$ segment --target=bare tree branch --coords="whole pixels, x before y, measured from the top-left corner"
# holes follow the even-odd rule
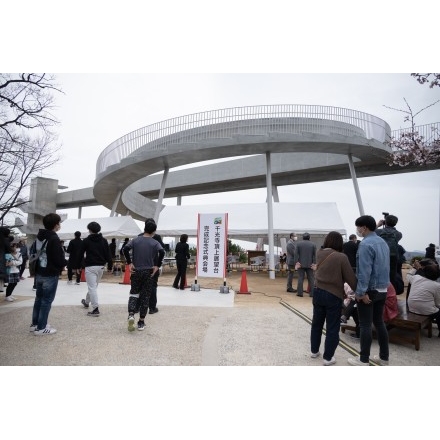
[[[53,103],[53,91],[60,91],[54,83],[54,77],[46,74],[30,74],[22,74],[15,79],[11,74],[0,74],[0,130],[5,130],[11,139],[16,128],[28,129],[40,128],[44,130],[51,126],[58,124],[58,122],[51,112],[54,108]]]
[[[57,139],[50,129],[59,123],[50,111],[54,108],[52,93],[60,91],[55,84],[55,79],[52,75],[31,73],[27,74],[0,74],[0,224],[4,223],[6,217],[28,201],[24,194],[29,186],[32,178],[40,174],[59,160],[58,153],[60,147],[57,143]]]

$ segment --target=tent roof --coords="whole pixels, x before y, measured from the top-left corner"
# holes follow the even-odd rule
[[[197,229],[198,213],[208,213],[217,214],[228,213],[228,237],[240,240],[256,242],[258,238],[264,238],[268,233],[268,209],[266,203],[254,203],[250,204],[227,204],[180,206],[167,206],[161,211],[158,221],[158,228],[157,232],[163,236],[179,236],[184,233],[190,236],[197,236]],[[337,231],[346,236],[346,231],[338,210],[336,203],[273,203],[273,230],[275,235],[284,235],[288,237],[292,231],[299,235],[307,231],[312,235],[322,235],[332,231]]]
[[[88,236],[88,231],[87,226],[90,222],[95,221],[100,224],[103,237],[108,238],[119,238],[132,237],[136,236],[142,232],[139,227],[131,216],[119,216],[117,217],[109,217],[80,219],[68,219],[62,222],[61,229],[57,233],[61,240],[70,240],[74,238],[75,231],[80,231],[83,237]]]

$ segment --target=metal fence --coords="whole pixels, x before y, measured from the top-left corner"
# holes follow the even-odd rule
[[[172,135],[185,133],[185,142],[198,141],[203,133],[203,139],[217,139],[230,137],[236,134],[237,126],[246,127],[246,134],[267,134],[269,130],[267,120],[274,120],[277,130],[286,133],[297,133],[302,129],[298,121],[302,120],[304,125],[303,130],[312,133],[322,134],[323,121],[332,121],[357,127],[362,134],[368,139],[374,139],[382,143],[390,140],[391,132],[389,125],[381,119],[369,114],[354,110],[330,106],[286,104],[284,105],[266,105],[228,108],[186,115],[170,119],[144,127],[129,133],[118,139],[105,148],[98,158],[96,168],[96,177],[112,166],[119,163],[125,158],[136,153],[141,148],[144,152],[147,145],[149,150],[157,149],[159,139],[161,150],[176,142],[177,137]]]
[[[429,144],[436,140],[438,140],[440,136],[440,122],[436,122],[438,123],[434,123],[418,126],[414,126],[414,132],[416,132],[421,136],[422,136],[424,141]],[[405,128],[392,131],[391,136],[394,139],[398,140],[403,133],[407,133],[413,130],[410,126],[409,128]]]

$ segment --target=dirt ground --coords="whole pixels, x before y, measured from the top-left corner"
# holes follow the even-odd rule
[[[235,299],[235,305],[253,305],[279,302],[281,300],[291,303],[297,299],[311,304],[311,297],[309,301],[305,299],[309,296],[305,293],[303,298],[298,298],[295,293],[290,293],[286,292],[286,287],[287,279],[286,274],[276,273],[275,279],[270,279],[268,271],[253,272],[243,265],[243,267],[228,273],[226,279],[226,285],[232,290],[237,293],[249,291],[251,294],[236,294]],[[197,282],[201,289],[220,289],[224,284],[224,280],[220,278],[198,278]],[[176,268],[170,268],[165,266],[159,279],[159,286],[172,286],[175,277],[177,273]],[[121,283],[124,279],[124,271],[122,274],[116,276],[110,273],[105,273],[101,282]],[[195,268],[188,268],[187,273],[187,285],[190,286],[195,282]],[[410,267],[409,265],[403,269],[403,273],[405,284],[405,292],[407,284],[406,279],[406,274]],[[298,275],[295,273],[293,281],[293,287],[297,288]],[[307,286],[307,280],[304,281],[304,290]],[[63,272],[63,278],[67,278],[66,273]]]
[[[270,279],[268,271],[254,272],[247,270],[238,269],[228,273],[226,279],[226,286],[235,292],[240,292],[243,286],[243,292],[246,292],[245,286],[251,294],[241,294],[236,296],[235,303],[254,303],[272,301],[278,302],[283,297],[287,298],[292,297],[292,294],[286,292],[286,276],[277,274],[275,279]],[[197,282],[201,289],[220,289],[224,284],[223,278],[198,278]],[[172,286],[175,277],[177,273],[176,268],[164,267],[158,283],[159,286]],[[119,283],[123,282],[125,273],[116,276],[105,271],[101,282]],[[190,286],[195,282],[195,268],[192,267],[187,269],[187,285]],[[297,275],[295,275],[293,284],[296,288],[297,279]],[[61,278],[67,280],[66,272],[63,273]]]

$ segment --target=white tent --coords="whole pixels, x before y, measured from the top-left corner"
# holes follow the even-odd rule
[[[263,238],[267,245],[268,227],[268,214],[267,203],[253,203],[251,204],[230,204],[167,206],[161,211],[158,221],[158,228],[157,232],[163,236],[173,236],[177,237],[184,233],[195,238],[197,234],[198,213],[228,213],[228,237],[239,240],[257,242],[258,238]],[[336,204],[337,203],[273,203],[273,227],[274,235],[288,237],[291,232],[295,232],[300,237],[305,232],[309,232],[312,237],[322,237],[331,231],[339,231],[343,236],[347,234]]]
[[[136,236],[142,232],[139,227],[131,216],[120,216],[116,217],[109,217],[80,219],[68,219],[62,222],[61,226],[61,230],[57,232],[57,233],[61,240],[70,240],[74,238],[75,231],[80,231],[82,238],[86,237],[89,233],[87,227],[90,222],[94,221],[100,224],[102,236],[108,239],[113,238],[118,238],[118,239],[127,237],[131,238]]]

